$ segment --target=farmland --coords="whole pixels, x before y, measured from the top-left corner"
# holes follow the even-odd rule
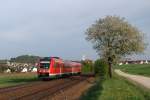
[[[150,76],[150,64],[127,64],[129,65],[125,65],[117,66],[118,69],[120,69],[125,72],[132,74],[141,75],[146,76]]]
[[[26,83],[30,82],[37,81],[37,78],[36,73],[10,73],[6,74],[0,74],[0,87],[5,87],[17,85]]]

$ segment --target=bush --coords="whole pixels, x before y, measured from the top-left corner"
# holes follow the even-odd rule
[[[2,73],[8,69],[8,66],[4,63],[0,63],[0,73]]]
[[[82,64],[82,73],[93,73],[93,65],[92,61],[88,60],[83,61],[81,62]]]
[[[94,66],[94,71],[97,77],[98,76],[99,76],[103,78],[107,78],[108,76],[108,65],[106,61],[101,59],[99,59],[95,61]]]

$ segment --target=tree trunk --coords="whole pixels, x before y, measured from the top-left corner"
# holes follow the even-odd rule
[[[108,64],[109,68],[108,73],[109,71],[109,77],[112,78],[112,63],[113,59],[110,57],[108,57]]]
[[[109,77],[112,78],[112,65],[113,64],[109,63]]]

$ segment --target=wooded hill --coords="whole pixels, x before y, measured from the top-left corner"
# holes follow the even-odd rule
[[[19,56],[15,58],[11,58],[10,61],[11,62],[25,63],[36,63],[40,57],[39,56],[27,55],[22,55],[20,56]]]

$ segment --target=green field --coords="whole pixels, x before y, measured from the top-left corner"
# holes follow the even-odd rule
[[[146,91],[143,89],[139,88],[139,87],[134,85],[130,83],[126,80],[123,78],[119,76],[115,75],[116,76],[111,79],[109,79],[104,81],[100,81],[95,84],[97,85],[95,85],[91,88],[90,88],[88,92],[84,94],[81,98],[81,100],[150,100],[150,91]]]
[[[12,86],[26,83],[34,81],[37,81],[37,78],[36,73],[15,73],[11,74],[12,73],[8,74],[0,74],[0,88],[3,87]]]
[[[117,68],[118,68],[125,72],[132,74],[142,75],[146,76],[150,76],[150,64],[127,64],[129,65],[125,65],[117,66]]]

